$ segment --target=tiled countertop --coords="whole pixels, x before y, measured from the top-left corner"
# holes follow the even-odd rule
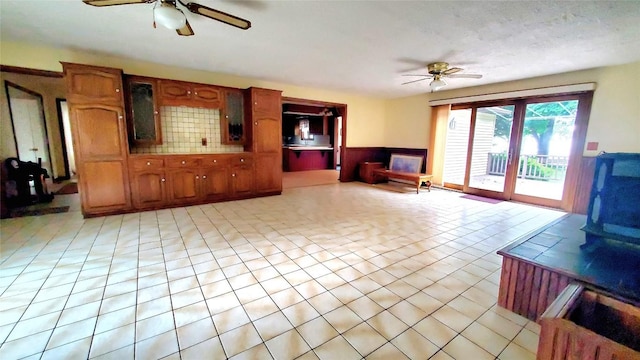
[[[570,214],[535,235],[513,244],[499,251],[499,254],[517,257],[553,270],[565,273],[566,275],[584,282],[592,286],[640,303],[640,246],[636,246],[608,240],[604,245],[591,252],[580,249],[580,245],[585,243],[585,233],[579,229],[586,223],[586,215]]]

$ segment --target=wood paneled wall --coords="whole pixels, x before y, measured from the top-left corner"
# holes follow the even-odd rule
[[[521,260],[516,258],[508,257],[504,255],[499,290],[498,305],[533,321],[537,321],[547,308],[556,298],[572,279],[562,274]]]
[[[427,149],[399,148],[371,147],[349,147],[344,150],[344,160],[341,166],[341,182],[355,181],[359,179],[358,173],[359,169],[358,167],[360,162],[381,162],[388,166],[391,154],[398,154],[423,156],[423,163],[422,172],[425,172],[427,160]]]
[[[579,172],[576,185],[576,192],[574,198],[572,211],[573,213],[586,214],[587,212],[590,198],[590,194],[595,170],[596,157],[583,157],[581,160]]]

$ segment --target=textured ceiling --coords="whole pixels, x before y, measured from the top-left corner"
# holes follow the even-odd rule
[[[484,74],[483,79],[448,79],[450,89],[632,62],[640,60],[640,1],[566,1],[505,2],[473,1],[258,1],[200,0],[201,4],[240,16],[253,22],[251,30],[243,31],[191,13],[186,14],[196,34],[191,37],[178,37],[172,29],[153,28],[152,3],[98,8],[85,5],[79,0],[0,0],[0,37],[2,41],[21,41],[83,50],[188,68],[239,75],[277,82],[388,97],[398,97],[428,92],[428,80],[406,85],[400,84],[412,79],[401,74],[426,72],[425,67],[428,62],[443,61],[464,68],[466,72]]]

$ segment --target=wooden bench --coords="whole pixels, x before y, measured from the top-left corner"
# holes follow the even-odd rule
[[[432,175],[427,174],[423,173],[413,173],[396,171],[384,169],[373,169],[374,174],[389,180],[399,180],[412,181],[416,186],[416,193],[419,193],[420,188],[422,183],[425,183],[428,191],[430,192],[431,183]]]

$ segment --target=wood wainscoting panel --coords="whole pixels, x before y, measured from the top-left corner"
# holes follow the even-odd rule
[[[576,191],[573,203],[572,212],[580,214],[587,214],[592,184],[595,170],[596,157],[583,157],[581,160],[579,172],[576,185]]]
[[[349,147],[344,150],[344,160],[341,166],[341,174],[340,181],[342,182],[355,181],[360,180],[359,173],[359,164],[363,162],[382,162],[386,168],[387,167],[392,153],[393,154],[413,155],[424,156],[423,164],[421,172],[424,173],[426,169],[427,149],[405,148],[368,147]]]
[[[359,164],[362,162],[383,162],[388,165],[388,159],[385,161],[386,156],[384,147],[348,147],[343,150],[344,154],[344,158],[341,164],[340,179],[341,182],[346,182],[359,180],[358,171],[359,173]]]
[[[537,321],[547,308],[557,297],[560,293],[569,283],[572,279],[564,275],[514,257],[504,256],[499,290],[498,305],[533,321]]]
[[[386,152],[386,159],[384,163],[388,165],[392,154],[398,154],[407,155],[420,156],[423,158],[422,167],[420,173],[427,173],[426,168],[427,170],[427,149],[405,148],[385,148]]]

